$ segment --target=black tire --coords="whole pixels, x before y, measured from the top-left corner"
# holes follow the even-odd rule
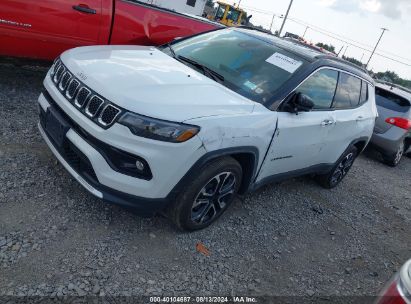
[[[225,157],[210,162],[201,169],[198,176],[185,185],[174,203],[168,210],[167,214],[180,230],[187,231],[193,231],[205,228],[217,220],[227,209],[233,201],[240,187],[242,178],[242,167],[236,160],[230,157]],[[221,190],[225,191],[221,194]],[[215,190],[214,194],[211,193]]]
[[[320,175],[316,176],[316,180],[323,188],[330,189],[334,188],[343,180],[350,170],[354,162],[358,155],[358,150],[354,145],[344,152],[344,153],[336,163],[332,170],[328,174]]]
[[[398,148],[396,153],[394,155],[386,156],[388,155],[383,155],[383,159],[386,164],[392,167],[395,167],[399,165],[404,154],[405,148],[405,147],[404,143],[401,143]]]

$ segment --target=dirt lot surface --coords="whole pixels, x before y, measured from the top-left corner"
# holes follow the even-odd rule
[[[42,140],[37,129],[37,100],[45,73],[44,69],[19,68],[3,64],[0,71],[0,295],[44,295],[60,297],[64,295],[292,295],[311,297],[341,295],[375,295],[405,261],[411,257],[411,159],[405,158],[398,168],[393,169],[381,163],[377,154],[370,150],[360,157],[346,180],[336,190],[324,190],[308,177],[300,178],[269,186],[236,201],[233,207],[213,226],[203,231],[187,234],[179,232],[164,218],[142,219],[118,207],[107,205],[87,193],[64,169],[56,160]],[[196,251],[197,242],[203,243],[212,254],[208,257]]]

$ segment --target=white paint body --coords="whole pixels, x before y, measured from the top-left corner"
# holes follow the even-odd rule
[[[74,131],[70,130],[67,136],[90,160],[100,183],[115,190],[145,198],[165,198],[175,186],[197,161],[208,152],[218,151],[222,149],[249,146],[258,149],[258,174],[252,182],[258,182],[270,176],[302,169],[320,164],[334,164],[353,140],[363,137],[371,138],[376,114],[374,91],[370,85],[370,101],[359,108],[352,110],[334,111],[318,111],[296,114],[273,111],[234,92],[152,47],[124,46],[99,46],[78,48],[65,52],[60,59],[75,76],[82,75],[84,84],[123,109],[151,117],[176,122],[183,122],[200,126],[201,130],[198,135],[184,143],[171,143],[134,136],[128,128],[118,123],[106,130],[100,127],[83,115],[63,97],[47,75],[44,84],[47,91],[61,109],[73,120],[92,136],[105,143],[141,157],[147,161],[153,173],[153,179],[149,181],[127,176],[113,171],[101,155]],[[43,108],[47,108],[47,103],[41,95],[39,101]],[[334,122],[324,127],[323,122],[328,120]]]

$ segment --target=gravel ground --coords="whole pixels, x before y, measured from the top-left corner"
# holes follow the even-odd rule
[[[213,226],[203,231],[187,234],[179,232],[164,218],[142,219],[118,207],[107,205],[90,195],[72,178],[56,160],[43,142],[37,130],[37,98],[41,90],[45,69],[23,68],[0,64],[0,295],[50,295],[59,297],[67,295],[291,295],[311,297],[375,295],[405,261],[411,257],[411,159],[406,159],[395,169],[382,165],[376,152],[368,151],[360,157],[346,180],[336,189],[329,191],[321,188],[309,178],[304,177],[265,187],[259,191],[237,200],[232,208]],[[210,250],[210,256],[205,256],[195,250],[199,241]]]

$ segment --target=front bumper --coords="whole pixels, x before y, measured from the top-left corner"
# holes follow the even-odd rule
[[[57,149],[47,134],[40,122],[39,121],[38,126],[41,135],[52,152],[69,173],[88,191],[95,196],[107,202],[131,209],[139,214],[139,215],[149,217],[162,210],[166,207],[169,202],[169,199],[149,199],[135,196],[115,190],[98,183],[98,181],[94,179],[92,175],[94,175],[91,166],[83,171],[82,170],[76,171],[62,155]],[[85,162],[83,166],[90,166]],[[88,169],[91,174],[86,173]]]

